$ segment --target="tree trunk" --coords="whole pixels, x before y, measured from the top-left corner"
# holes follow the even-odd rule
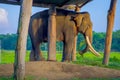
[[[116,10],[116,6],[117,0],[111,0],[111,3],[110,8],[108,12],[107,21],[108,19],[107,26],[106,37],[105,41],[106,39],[105,46],[104,55],[103,64],[108,65],[109,61],[109,59],[111,48],[112,36],[112,32],[114,24],[114,19]]]
[[[49,11],[49,15],[48,24],[48,60],[53,61],[57,60],[56,59],[56,17],[55,19],[56,12],[56,8],[53,6],[52,6]]]
[[[17,80],[24,80],[25,72],[25,61],[26,47],[27,40],[28,30],[29,22],[31,14],[31,12],[32,4],[33,0],[23,0],[22,3],[20,10],[19,22],[18,27],[18,35],[17,44],[15,52],[15,56],[14,71],[14,79]]]

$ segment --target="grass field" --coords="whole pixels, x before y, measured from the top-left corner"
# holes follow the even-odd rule
[[[85,53],[83,57],[80,55],[78,53],[76,59],[77,57],[77,61],[71,62],[75,64],[85,65],[89,65],[96,66],[105,67],[117,69],[120,69],[120,52],[111,52],[110,57],[109,66],[106,66],[102,65],[103,54],[101,52],[101,57],[97,57],[92,54],[93,53],[87,52],[86,55]],[[14,51],[12,51],[2,50],[1,53],[1,60],[0,64],[3,64],[14,63],[14,54],[15,56]],[[62,54],[58,53],[56,55],[57,61],[61,61],[62,57]],[[29,60],[29,55],[30,51],[27,51],[25,60],[26,60],[27,63]],[[45,58],[47,59],[47,53],[45,52],[43,52]]]

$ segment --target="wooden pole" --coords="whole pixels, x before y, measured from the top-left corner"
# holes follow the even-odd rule
[[[76,61],[76,53],[77,41],[77,35],[74,40],[73,49],[72,57],[72,61]],[[77,12],[81,11],[80,10],[79,6],[77,5],[76,4],[75,11]]]
[[[109,59],[111,48],[112,36],[112,32],[114,24],[114,19],[116,10],[116,6],[117,0],[111,0],[111,3],[110,8],[108,12],[107,21],[108,19],[107,25],[106,38],[105,46],[104,55],[103,64],[108,65],[109,61]]]
[[[24,80],[25,72],[25,61],[26,47],[27,40],[28,30],[29,22],[31,14],[31,12],[32,4],[33,0],[22,0],[22,4],[20,10],[19,22],[18,27],[18,36],[16,49],[15,53],[15,57],[14,70],[14,79],[17,80]]]
[[[48,60],[52,61],[56,61],[56,17],[55,19],[56,13],[56,9],[53,5],[51,8],[50,6],[49,13],[48,26]]]

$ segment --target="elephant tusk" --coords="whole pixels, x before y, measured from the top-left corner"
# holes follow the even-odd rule
[[[86,36],[86,40],[89,47],[89,49],[94,55],[99,56],[101,55],[95,50],[94,49],[91,44],[89,40],[88,36]]]
[[[89,50],[96,56],[100,56],[100,54],[94,50],[93,51],[90,47]]]

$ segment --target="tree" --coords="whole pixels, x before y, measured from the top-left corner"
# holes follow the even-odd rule
[[[105,37],[105,33],[99,33],[93,32],[93,46],[95,49],[95,50],[99,51],[103,51],[104,49],[104,45]]]
[[[113,36],[111,49],[113,51],[119,51],[120,53],[120,46],[119,48],[120,38],[120,30],[116,30],[118,31],[113,32]]]

